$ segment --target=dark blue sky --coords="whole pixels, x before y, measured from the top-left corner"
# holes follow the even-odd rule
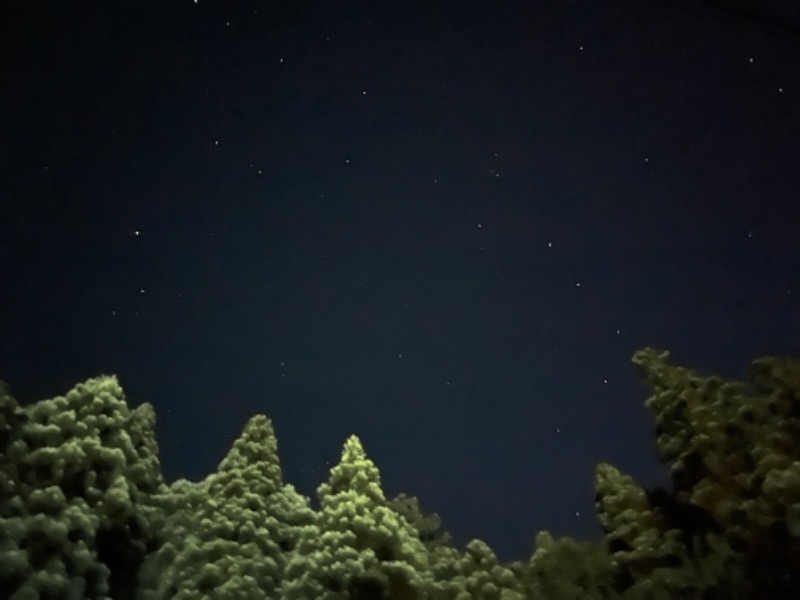
[[[689,1],[427,2],[278,3],[198,1],[147,3],[16,3],[3,21],[24,34],[7,43],[0,98],[0,278],[0,375],[22,401],[63,393],[76,382],[101,373],[117,373],[133,406],[147,400],[155,405],[164,475],[198,479],[213,470],[252,413],[266,413],[275,422],[286,479],[310,496],[349,434],[356,433],[381,470],[386,492],[417,494],[425,511],[437,511],[459,544],[480,536],[505,559],[526,557],[538,529],[589,540],[599,535],[593,515],[593,471],[597,462],[610,461],[648,486],[666,482],[666,471],[654,459],[651,418],[642,405],[648,393],[628,361],[645,344],[671,350],[676,363],[739,378],[753,356],[800,353],[800,213],[797,206],[800,166],[800,36],[776,2],[765,19]]]

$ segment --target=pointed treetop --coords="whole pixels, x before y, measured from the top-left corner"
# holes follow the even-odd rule
[[[234,443],[231,449],[219,465],[217,472],[236,471],[249,467],[258,466],[262,472],[268,473],[270,478],[279,483],[282,477],[278,453],[277,441],[271,420],[264,415],[256,415],[249,420],[240,436]]]
[[[380,472],[376,465],[368,458],[358,437],[352,434],[344,444],[339,464],[331,469],[329,481],[319,486],[318,494],[322,502],[328,497],[350,491],[369,497],[373,501],[381,503],[385,502],[385,497],[381,487]]]

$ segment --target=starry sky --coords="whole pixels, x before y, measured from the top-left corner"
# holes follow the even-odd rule
[[[251,414],[266,413],[276,426],[285,479],[309,496],[338,459],[346,437],[355,432],[381,470],[385,492],[417,495],[424,511],[438,512],[457,544],[481,537],[505,560],[525,558],[539,529],[588,541],[601,535],[593,514],[593,472],[597,462],[611,462],[647,486],[664,485],[668,472],[655,458],[651,416],[642,405],[649,392],[630,363],[632,352],[648,345],[671,350],[675,362],[732,378],[743,378],[750,359],[767,354],[800,355],[800,219],[796,191],[800,182],[800,18],[784,3],[605,0],[478,2],[313,2],[215,1],[107,2],[13,2],[1,21],[23,35],[6,36],[0,99],[0,282],[0,376],[22,402],[55,396],[92,375],[117,373],[132,405],[153,403],[165,477],[199,479],[215,468]]]

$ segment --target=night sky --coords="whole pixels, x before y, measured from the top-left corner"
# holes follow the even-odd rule
[[[386,494],[416,494],[426,512],[438,512],[457,545],[481,537],[505,560],[529,556],[536,531],[597,540],[593,483],[595,464],[609,461],[649,487],[667,482],[667,471],[655,458],[652,417],[642,405],[649,392],[629,361],[633,351],[648,345],[672,351],[674,363],[741,379],[754,356],[800,354],[800,208],[800,21],[779,3],[612,0],[501,2],[219,2],[215,1],[107,2],[5,2],[1,21],[16,34],[4,37],[0,84],[0,376],[23,403],[64,393],[79,381],[104,373],[118,374],[130,404],[153,403],[165,477],[198,480],[214,469],[251,415],[262,412],[274,420],[286,479],[308,496],[326,477],[348,435],[355,432],[381,470]]]

